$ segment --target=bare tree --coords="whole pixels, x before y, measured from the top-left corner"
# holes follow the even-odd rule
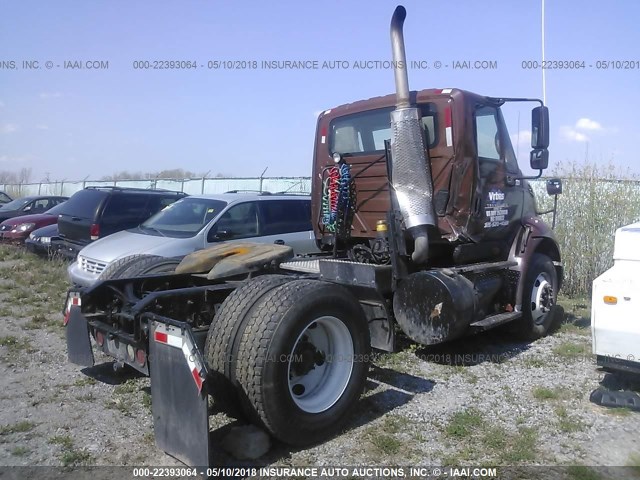
[[[8,183],[15,184],[19,183],[18,181],[18,177],[16,173],[17,172],[7,171],[0,171],[0,180],[4,183]]]
[[[25,184],[30,182],[32,174],[32,168],[22,167],[18,173],[17,178],[19,184]]]
[[[195,173],[181,168],[176,168],[178,169],[173,169],[163,170],[157,173],[154,178],[169,179],[181,179],[194,178],[198,176]]]

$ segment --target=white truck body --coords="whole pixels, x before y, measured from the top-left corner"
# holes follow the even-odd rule
[[[640,222],[619,228],[615,233],[614,258],[614,266],[595,279],[593,283],[591,320],[592,336],[592,351],[597,357],[597,364],[608,370],[640,373]]]

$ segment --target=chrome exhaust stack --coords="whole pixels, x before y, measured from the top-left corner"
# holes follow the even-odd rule
[[[403,6],[398,6],[393,13],[390,29],[396,91],[396,108],[391,114],[391,151],[392,155],[390,168],[392,184],[405,225],[414,240],[415,244],[412,260],[420,265],[428,260],[428,226],[437,224],[433,201],[433,186],[430,163],[425,152],[424,132],[418,107],[411,107],[403,32],[403,24],[407,13]]]

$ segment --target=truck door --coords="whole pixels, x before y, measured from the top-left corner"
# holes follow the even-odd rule
[[[521,176],[518,167],[511,142],[499,107],[494,105],[481,105],[476,107],[474,114],[474,122],[477,153],[478,177],[475,206],[474,234],[485,240],[502,240],[509,241],[520,223],[524,198],[522,181],[512,179]]]

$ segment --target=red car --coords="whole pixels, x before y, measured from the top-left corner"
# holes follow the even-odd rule
[[[10,218],[0,224],[0,238],[3,242],[18,243],[23,243],[32,231],[36,229],[57,223],[59,214],[63,212],[65,201],[50,209],[43,213],[37,214],[26,215]]]

